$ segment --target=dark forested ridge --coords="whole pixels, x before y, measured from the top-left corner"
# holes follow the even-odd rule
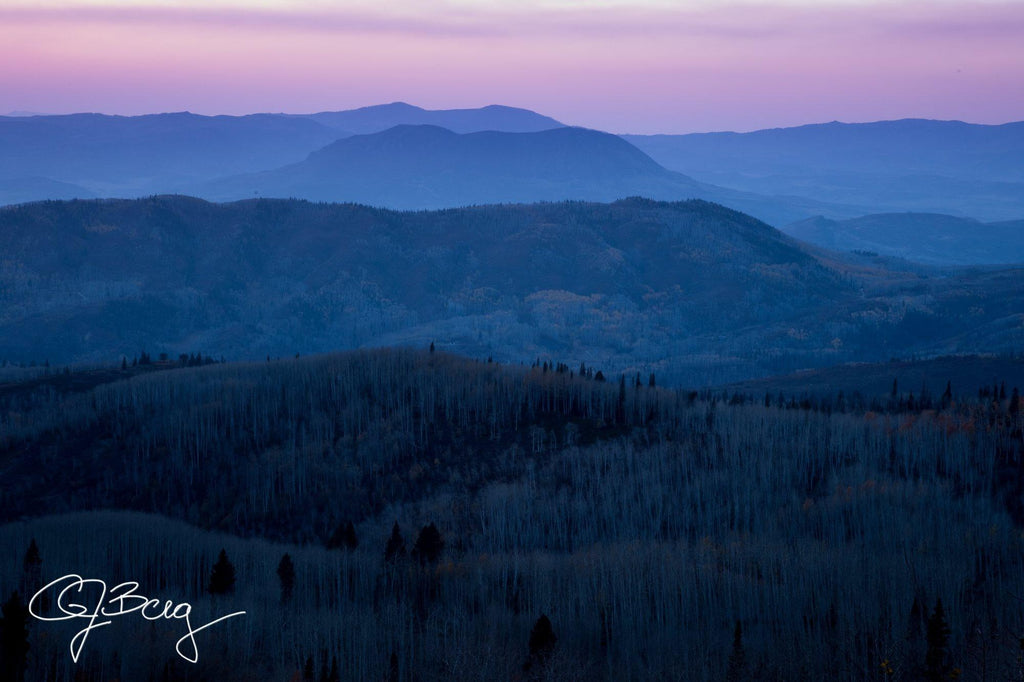
[[[431,212],[394,212],[358,206],[263,200],[218,205],[179,196],[126,201],[46,202],[0,209],[0,361],[64,363],[78,359],[109,364],[145,349],[173,357],[199,349],[239,360],[375,345],[428,344],[481,357],[530,362],[538,356],[632,373],[654,371],[671,383],[709,384],[848,361],[883,360],[899,356],[1011,350],[1022,347],[1020,270],[932,270],[862,255],[844,257],[812,250],[747,216],[706,202],[660,203],[636,198],[608,204],[572,203],[490,206]]]
[[[735,383],[723,388],[728,391],[751,395],[763,395],[766,391],[791,396],[835,396],[843,392],[848,399],[858,394],[866,403],[880,398],[887,400],[891,397],[894,381],[900,394],[914,394],[917,398],[938,399],[949,384],[960,394],[972,395],[999,390],[1001,385],[1024,386],[1024,356],[979,355],[975,356],[945,356],[923,360],[892,360],[882,363],[852,363]]]
[[[78,675],[127,679],[298,679],[337,667],[339,679],[818,680],[1016,679],[1024,622],[1022,403],[1013,383],[984,394],[952,390],[925,403],[901,387],[875,407],[747,399],[660,388],[655,377],[622,376],[559,363],[509,367],[432,351],[375,350],[307,358],[154,372],[71,395],[35,386],[0,397],[0,509],[17,521],[0,527],[0,594],[74,571],[113,580],[139,580],[145,592],[192,602],[205,614],[247,609],[246,620],[200,640],[209,655],[195,667],[176,659],[166,623],[144,623],[92,635],[82,665],[70,665],[66,644],[74,631],[51,623],[31,622],[29,670],[63,680]],[[221,549],[236,579],[229,589],[213,578]],[[172,520],[121,513],[115,510],[155,511]]]

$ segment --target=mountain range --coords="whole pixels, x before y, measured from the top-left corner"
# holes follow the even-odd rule
[[[309,154],[345,136],[377,132],[401,124],[433,124],[461,132],[490,130],[533,131],[559,127],[561,123],[527,110],[492,105],[481,109],[429,111],[400,102],[341,112],[323,112],[309,115],[257,114],[245,116],[202,116],[186,112],[133,116],[115,116],[96,114],[0,116],[0,203],[9,204],[43,199],[103,197],[132,197],[177,191],[188,184],[225,176],[271,169],[304,159]]]
[[[564,127],[533,133],[483,132],[460,134],[432,125],[399,125],[383,132],[343,138],[309,155],[304,161],[274,170],[215,181],[199,186],[194,194],[215,200],[235,200],[258,195],[268,197],[293,197],[318,201],[355,202],[397,209],[428,209],[477,204],[566,200],[612,200],[633,195],[677,199],[693,198],[709,193],[697,183],[680,174],[668,171],[620,137],[592,130]]]
[[[128,117],[96,115],[0,117],[0,205],[34,200],[186,194],[217,201],[264,197],[359,203],[394,209],[437,209],[480,204],[570,200],[611,201],[631,196],[670,201],[698,198],[730,206],[814,243],[841,250],[863,250],[936,264],[996,263],[1019,260],[1014,223],[1024,210],[1024,124],[982,126],[953,122],[910,120],[860,124],[835,123],[744,133],[720,133],[674,136],[620,136],[574,127],[528,110],[501,106],[431,111],[399,102],[353,110],[300,115],[200,116],[188,113]],[[936,214],[930,218],[894,217],[908,212]],[[859,220],[842,226],[824,221]],[[1007,223],[981,227],[980,221]]]
[[[303,116],[276,114],[207,117],[186,113],[123,117],[89,114],[0,119],[0,201],[11,204],[34,200],[101,197],[136,197],[154,194],[183,193],[214,200],[239,199],[258,196],[326,201],[351,201],[399,209],[440,208],[482,203],[575,200],[610,201],[635,194],[668,201],[697,197],[724,203],[777,225],[824,214],[858,215],[860,211],[796,197],[768,197],[709,185],[668,170],[617,136],[568,126],[528,110],[494,106],[479,109],[428,111],[401,102],[343,112],[324,112]]]

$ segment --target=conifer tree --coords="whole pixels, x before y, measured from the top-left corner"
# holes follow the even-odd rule
[[[926,635],[927,649],[925,657],[925,675],[927,680],[936,682],[945,679],[951,668],[947,663],[948,649],[948,642],[950,634],[950,630],[944,614],[941,598],[939,598],[932,614],[927,620]]]
[[[352,520],[339,524],[331,536],[326,545],[328,549],[344,549],[353,550],[357,548],[358,544],[358,538]]]
[[[30,599],[42,586],[42,573],[41,569],[42,559],[36,542],[33,537],[23,559],[23,571],[24,575],[23,592]]]
[[[218,559],[213,568],[208,587],[208,591],[212,594],[217,595],[229,593],[233,591],[235,582],[235,569],[227,557],[225,549],[221,549]]]
[[[402,535],[397,521],[396,521],[386,545],[384,554],[385,562],[393,564],[405,557],[406,551],[404,539]]]
[[[290,602],[293,592],[295,580],[295,574],[294,565],[288,553],[285,553],[279,563],[277,570],[277,574],[280,580],[281,596],[281,600],[282,604]]]
[[[387,682],[399,682],[400,678],[399,663],[398,655],[396,651],[392,650],[389,661],[389,668],[387,678],[386,677]]]
[[[431,522],[429,525],[422,528],[412,550],[411,554],[412,558],[418,561],[421,565],[436,564],[439,559],[444,547],[444,542],[435,524]]]
[[[728,666],[726,676],[727,682],[741,682],[748,679],[747,663],[745,650],[742,639],[742,627],[741,623],[738,619],[735,624],[732,648],[728,661]]]
[[[546,614],[541,614],[532,629],[528,640],[529,654],[527,660],[523,667],[524,671],[529,671],[538,667],[542,667],[547,663],[554,651],[558,639],[553,630],[552,624]]]
[[[27,656],[29,650],[28,633],[29,612],[27,606],[23,602],[19,593],[16,590],[0,609],[1,614],[0,621],[0,682],[23,682],[24,678]]]

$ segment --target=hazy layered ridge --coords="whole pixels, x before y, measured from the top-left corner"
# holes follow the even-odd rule
[[[349,134],[365,134],[377,132],[399,125],[434,125],[459,133],[484,131],[535,132],[560,127],[564,124],[554,119],[526,109],[496,105],[475,109],[429,110],[401,102],[371,106],[352,110],[335,112],[322,112],[301,116]]]
[[[435,209],[494,203],[519,203],[568,200],[611,201],[632,195],[666,201],[699,198],[718,202],[777,225],[795,216],[802,217],[841,209],[803,198],[761,196],[701,183],[663,167],[622,138],[598,131],[565,127],[531,133],[481,132],[461,135],[437,126],[401,126],[377,133],[346,138],[313,153],[302,162],[271,171],[228,178],[197,185],[189,193],[215,200],[235,200],[257,196],[339,202],[348,201],[395,209]]]
[[[490,203],[565,200],[612,200],[634,195],[676,199],[695,198],[703,193],[698,183],[665,169],[621,138],[601,132],[575,128],[560,128],[538,133],[483,132],[461,135],[438,126],[398,126],[383,132],[342,139],[310,155],[306,161],[277,170],[214,182],[199,188],[198,194],[217,200],[233,200],[257,195],[281,198],[291,197],[324,201],[350,201],[398,209],[427,209]]]
[[[302,159],[307,153],[340,137],[336,131],[310,120],[270,115],[208,117],[185,113],[127,117],[85,114],[0,119],[0,187],[17,186],[11,179],[37,176],[76,184],[99,196],[135,196],[148,193],[166,193],[196,180],[278,166]],[[36,195],[28,191],[25,200],[55,198],[52,194]]]
[[[0,203],[8,204],[47,199],[106,197],[128,197],[175,192],[196,181],[271,169],[304,159],[310,153],[338,139],[357,133],[378,132],[397,125],[430,123],[461,132],[488,130],[533,131],[559,127],[561,123],[527,110],[498,106],[458,110],[425,110],[401,102],[353,110],[302,115],[258,114],[243,116],[202,116],[185,112],[126,117],[92,114],[48,116],[0,117]]]
[[[1024,220],[984,223],[973,219],[939,214],[909,213],[894,213],[863,216],[856,219],[837,221],[819,217],[784,226],[782,231],[798,239],[832,249],[845,251],[862,250],[928,263],[950,265],[1017,263],[1024,262]]]
[[[955,121],[907,120],[857,124],[830,123],[743,133],[716,133],[681,135],[623,136],[666,167],[692,176],[701,181],[762,194],[787,194],[810,197],[820,201],[862,208],[853,214],[844,210],[820,212],[829,218],[845,218],[884,211],[911,211],[959,214],[987,221],[1017,219],[1024,211],[1024,122],[993,126]]]
[[[843,361],[885,359],[903,354],[1009,350],[1022,346],[1020,270],[997,270],[954,273],[895,266],[882,259],[860,256],[850,261],[825,252],[811,252],[778,231],[747,216],[704,202],[668,204],[638,199],[605,204],[568,203],[477,208],[403,214],[358,206],[263,200],[218,205],[180,196],[130,201],[52,202],[0,209],[0,245],[6,255],[0,278],[0,357],[21,360],[115,360],[122,354],[201,351],[240,359],[361,346],[432,342],[481,357],[531,360],[538,355],[629,370],[655,369],[691,383],[716,382]]]
[[[185,113],[124,117],[87,114],[0,119],[0,203],[17,203],[35,200],[100,197],[135,197],[179,192],[219,200],[263,196],[366,203],[395,209],[456,207],[471,204],[574,199],[608,201],[634,195],[667,200],[698,198],[716,201],[779,225],[819,215],[857,215],[868,212],[865,208],[838,206],[807,197],[765,196],[703,184],[666,169],[618,137],[594,131],[567,128],[559,122],[527,110],[492,105],[479,109],[427,111],[401,102],[344,112],[324,112],[302,116],[275,114],[206,117]],[[354,131],[364,135],[347,141]]]

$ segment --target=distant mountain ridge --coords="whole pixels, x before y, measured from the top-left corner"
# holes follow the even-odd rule
[[[824,124],[743,134],[723,133],[677,136],[624,136],[627,141],[652,158],[641,171],[637,155],[595,137],[570,149],[534,151],[535,168],[527,169],[513,143],[496,146],[493,159],[473,159],[462,136],[486,132],[542,136],[536,139],[561,141],[548,132],[567,128],[559,121],[528,110],[496,105],[473,109],[431,110],[397,102],[351,110],[300,115],[198,116],[187,112],[128,117],[81,114],[62,116],[0,117],[0,204],[80,197],[134,197],[172,193],[194,194],[213,199],[253,197],[253,193],[363,202],[398,208],[441,208],[476,203],[577,199],[607,201],[635,194],[666,201],[697,197],[725,204],[778,226],[821,215],[831,219],[846,219],[882,211],[912,211],[965,215],[989,221],[1015,219],[1024,214],[1024,124],[977,126],[954,122],[915,120],[862,124]],[[385,135],[392,127],[425,125],[449,130],[457,136],[404,133]],[[450,162],[430,168],[414,158],[421,143]],[[367,148],[360,159],[370,173],[354,167],[358,147],[380,142],[379,159]],[[342,153],[334,143],[357,135],[371,136]],[[411,160],[431,175],[423,179],[403,166]],[[258,173],[267,186],[241,191],[243,185],[252,185]],[[405,184],[385,186],[384,172]],[[502,170],[499,156],[520,171]],[[404,152],[394,145],[397,139],[413,146]],[[576,170],[564,173],[572,154]],[[316,161],[334,155],[335,164]]]
[[[615,135],[581,128],[562,127],[534,133],[483,132],[460,134],[433,125],[401,125],[382,132],[342,139],[310,154],[305,161],[274,170],[211,182],[197,188],[197,195],[216,200],[235,200],[255,195],[278,198],[292,197],[318,201],[352,202],[399,209],[432,209],[474,204],[521,203],[548,200],[613,200],[632,195],[675,200],[698,197],[707,193],[695,182],[679,174],[667,171],[634,147]]]
[[[843,251],[870,251],[925,263],[945,265],[1000,264],[1024,262],[1024,220],[985,223],[972,219],[939,214],[911,213],[892,213],[863,216],[859,218],[839,221],[818,217],[787,225],[779,229],[791,236],[826,248]]]
[[[761,194],[787,194],[810,197],[820,201],[864,207],[860,214],[888,211],[912,211],[965,215],[988,221],[1014,219],[1024,214],[1024,122],[990,125],[919,119],[850,124],[836,122],[741,133],[722,132],[681,135],[626,135],[622,136],[666,167],[718,185]],[[825,214],[831,218],[852,218],[852,214]]]
[[[301,116],[326,126],[352,134],[365,134],[377,132],[399,125],[432,125],[448,129],[457,133],[465,133],[487,131],[522,132],[535,132],[561,127],[565,124],[554,119],[526,109],[497,105],[473,109],[428,110],[402,102],[371,106],[347,111],[323,112]]]
[[[178,192],[197,182],[244,173],[267,170],[303,160],[310,153],[338,139],[357,133],[378,132],[398,125],[431,123],[462,132],[490,130],[533,131],[561,127],[558,121],[527,110],[494,105],[478,109],[426,110],[402,102],[353,110],[302,115],[256,114],[241,116],[205,116],[184,112],[131,116],[119,116],[87,113],[64,115],[0,116],[0,205],[47,199],[106,197],[130,197]]]
[[[270,171],[220,179],[190,187],[186,193],[217,201],[238,200],[255,196],[358,203],[401,210],[436,209],[485,204],[575,200],[606,202],[633,196],[669,201],[698,198],[723,204],[773,224],[783,224],[834,208],[807,199],[762,196],[708,185],[665,168],[619,136],[589,129],[567,126],[535,132],[516,133],[488,131],[461,134],[433,125],[401,125],[381,132],[344,138],[315,152],[304,161]]]
[[[301,159],[309,150],[321,147],[337,138],[336,132],[311,120],[262,114],[241,117],[203,116],[183,112],[130,117],[84,114],[22,118],[0,118],[0,190],[12,186],[15,178],[36,177],[74,184],[95,195],[117,197],[169,191],[197,179],[243,172],[253,168],[272,167]],[[44,199],[53,195],[29,196],[25,200]]]

